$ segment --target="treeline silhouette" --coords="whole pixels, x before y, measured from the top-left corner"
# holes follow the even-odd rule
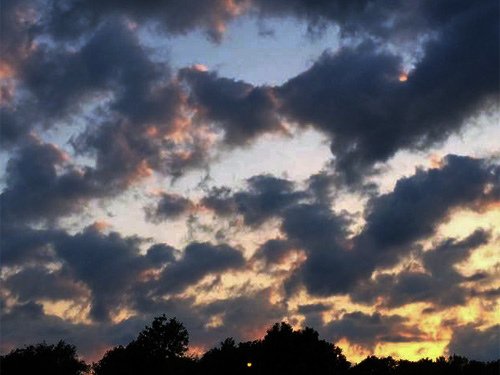
[[[175,318],[170,319],[163,315],[155,318],[150,326],[146,326],[136,339],[125,346],[118,346],[108,350],[98,362],[90,365],[78,358],[75,347],[62,341],[55,345],[42,343],[12,350],[9,354],[0,357],[0,374],[5,375],[22,375],[26,374],[49,375],[80,375],[84,374],[105,375],[235,375],[320,375],[336,374],[357,375],[450,375],[454,374],[473,375],[500,375],[500,360],[485,363],[471,360],[460,356],[440,357],[435,360],[424,359],[414,362],[387,357],[381,358],[370,356],[354,366],[350,364],[337,346],[319,338],[318,332],[311,328],[294,331],[290,325],[284,322],[273,325],[263,339],[236,344],[232,338],[228,338],[198,358],[188,354],[189,335],[183,324]]]

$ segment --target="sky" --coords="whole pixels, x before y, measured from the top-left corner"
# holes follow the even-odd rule
[[[0,12],[0,170],[0,252],[0,352],[42,341],[53,342],[63,339],[75,345],[84,358],[95,361],[111,346],[128,344],[153,317],[162,314],[179,318],[189,331],[191,352],[199,354],[231,335],[238,341],[258,339],[275,322],[286,321],[296,328],[310,326],[343,349],[349,361],[356,362],[370,354],[413,360],[457,353],[480,361],[500,358],[500,165],[498,0],[397,1],[215,0],[164,1],[114,0],[4,0]]]

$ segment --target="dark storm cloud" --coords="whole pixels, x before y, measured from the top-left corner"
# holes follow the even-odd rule
[[[332,148],[337,169],[344,174],[348,182],[355,182],[377,162],[386,161],[400,149],[426,148],[442,140],[460,128],[468,117],[477,113],[498,99],[499,88],[498,53],[499,37],[496,26],[498,3],[489,1],[456,17],[442,27],[437,38],[425,43],[423,57],[410,73],[407,82],[399,82],[398,77],[403,68],[401,58],[388,52],[380,52],[375,44],[364,43],[355,48],[347,47],[334,54],[326,53],[307,71],[292,79],[277,90],[285,114],[293,121],[314,126],[332,136]]]
[[[227,245],[213,245],[209,243],[200,243],[192,242],[184,250],[182,258],[166,267],[158,281],[158,288],[160,293],[180,292],[188,286],[196,283],[207,275],[219,273],[244,266],[245,261],[240,251]]]
[[[165,244],[154,244],[143,254],[140,247],[148,240],[137,237],[124,237],[116,232],[102,233],[96,224],[72,236],[64,231],[46,230],[36,230],[27,228],[2,226],[2,267],[15,265],[19,266],[19,271],[13,274],[7,273],[2,286],[13,295],[18,296],[20,301],[33,302],[43,299],[61,300],[66,299],[90,298],[90,316],[94,322],[108,322],[113,314],[128,306],[139,306],[147,312],[147,304],[155,305],[148,296],[182,291],[189,286],[195,284],[205,276],[243,267],[246,262],[239,251],[227,245],[212,245],[208,243],[191,243],[184,250],[181,257],[177,250]],[[55,270],[50,268],[55,264],[61,265]]]
[[[426,170],[418,169],[414,175],[398,180],[393,191],[373,198],[369,203],[365,216],[365,225],[360,233],[351,239],[347,239],[346,226],[348,222],[345,215],[336,214],[327,207],[305,204],[293,207],[284,212],[282,229],[289,239],[296,241],[307,253],[307,259],[289,281],[288,287],[292,288],[303,283],[311,294],[326,295],[349,292],[360,281],[369,277],[377,267],[395,265],[412,250],[415,241],[426,238],[434,234],[438,224],[446,220],[452,209],[461,208],[481,209],[487,204],[500,200],[498,189],[500,185],[500,168],[491,161],[451,155],[444,158],[442,167]],[[484,241],[484,233],[478,232],[468,240],[473,241]],[[413,282],[426,289],[428,281],[418,277]],[[466,248],[473,248],[475,243],[465,243],[456,246]],[[430,268],[435,262],[432,257],[441,255],[427,255]],[[443,254],[444,250],[435,254]]]
[[[437,224],[446,219],[453,208],[479,207],[500,199],[498,188],[500,181],[500,166],[493,161],[462,156],[448,155],[443,160],[442,166],[425,171],[420,169],[412,176],[398,180],[393,191],[375,198],[369,202],[365,218],[366,224],[362,232],[356,240],[357,246],[361,252],[371,253],[376,257],[378,264],[393,263],[395,257],[402,247],[406,247],[414,241],[431,235],[436,229]],[[373,247],[379,251],[371,251]]]
[[[213,72],[200,71],[199,69],[192,68],[180,70],[180,77],[188,83],[190,90],[189,101],[196,110],[196,120],[203,122],[213,123],[224,131],[224,139],[227,144],[235,146],[245,144],[264,133],[284,131],[277,113],[273,90],[269,87],[255,87],[245,82],[219,77]]]
[[[179,251],[169,245],[163,244],[154,244],[147,250],[146,257],[154,264],[164,264],[169,263],[175,261],[175,255]]]
[[[56,259],[56,255],[51,247],[47,246],[49,239],[59,235],[59,231],[36,230],[28,227],[18,227],[10,225],[2,221],[2,225],[0,225],[0,243],[1,267],[23,266],[29,264],[42,264],[51,262]]]
[[[71,143],[77,153],[96,158],[95,178],[103,183],[112,184],[114,188],[124,189],[140,175],[152,169],[168,174],[178,175],[188,168],[206,164],[208,148],[205,139],[192,130],[189,140],[178,146],[169,136],[176,131],[179,121],[187,121],[182,113],[183,99],[182,89],[173,81],[167,64],[152,61],[146,48],[141,45],[137,36],[123,21],[112,18],[96,30],[90,38],[84,41],[80,49],[58,48],[48,44],[41,44],[18,66],[16,75],[22,86],[16,106],[2,108],[2,138],[4,143],[10,145],[21,142],[28,132],[37,126],[49,127],[62,121],[77,121],[87,128],[81,132],[81,125],[72,136]],[[98,108],[90,113],[89,106]]]
[[[281,239],[271,239],[262,244],[257,250],[253,258],[260,260],[264,260],[266,264],[271,265],[276,264],[280,264],[294,249],[294,245],[289,241]]]
[[[159,88],[156,92],[152,92],[153,81],[156,83],[168,76],[169,71],[166,65],[150,61],[146,51],[140,44],[134,33],[122,22],[112,19],[102,26],[84,43],[80,49],[57,47],[50,44],[39,43],[23,60],[17,63],[15,74],[25,92],[20,99],[20,108],[38,112],[33,117],[19,112],[18,116],[27,121],[38,121],[49,127],[54,120],[77,115],[84,105],[99,96],[105,99],[111,90],[114,95],[109,107],[135,121],[141,122],[157,120],[171,113],[171,103],[175,97],[166,88]]]
[[[0,109],[0,143],[5,149],[9,149],[15,145],[29,133],[30,129],[30,122],[26,120],[24,111],[21,111],[3,106]]]
[[[251,226],[257,226],[269,219],[273,217],[278,217],[286,208],[295,204],[306,196],[304,192],[295,190],[293,182],[269,175],[256,175],[246,180],[247,188],[233,193],[229,188],[216,188],[211,190],[208,195],[201,200],[202,205],[212,210],[217,214],[223,216],[238,214],[243,216],[245,224]]]
[[[254,0],[252,4],[261,17],[286,17],[290,16],[308,22],[308,32],[314,35],[320,34],[328,26],[333,24],[339,27],[342,36],[351,37],[370,35],[381,42],[388,41],[403,43],[410,43],[427,34],[439,31],[443,25],[464,14],[470,13],[487,2],[479,4],[464,0],[444,0],[437,2],[432,2],[413,0],[404,1],[394,0],[358,0],[354,1],[332,0],[279,0],[270,2],[265,0]],[[490,5],[494,2],[490,1]]]
[[[417,61],[406,82],[398,81],[404,69],[402,57],[393,52],[383,51],[377,42],[365,41],[356,47],[348,46],[335,53],[325,52],[311,68],[278,87],[253,86],[243,82],[219,77],[215,74],[195,69],[186,69],[181,73],[191,88],[191,101],[199,107],[198,118],[215,123],[225,131],[226,142],[230,144],[244,144],[259,134],[280,129],[280,118],[284,116],[302,126],[312,126],[329,135],[332,140],[331,148],[335,158],[335,166],[348,184],[359,183],[366,174],[374,172],[375,163],[387,161],[400,149],[424,149],[444,140],[451,134],[460,130],[467,119],[492,106],[498,98],[500,77],[497,67],[500,63],[498,51],[499,37],[496,26],[497,2],[488,1],[474,6],[461,6],[448,17],[444,16],[445,6],[423,7],[422,12],[432,14],[431,23],[437,25],[435,36],[422,45],[422,58]]]
[[[111,312],[119,310],[126,303],[127,293],[139,280],[140,273],[151,267],[146,257],[141,255],[139,247],[141,239],[134,237],[123,237],[114,231],[108,234],[101,233],[94,227],[88,227],[84,231],[73,236],[65,236],[56,240],[54,247],[58,255],[75,279],[84,283],[90,288],[92,301],[90,315],[97,321],[109,319]]]
[[[10,262],[2,264],[6,266],[14,264],[25,267],[4,282],[4,286],[23,300],[36,301],[42,298],[65,299],[69,297],[68,290],[72,288],[75,292],[73,298],[90,294],[90,317],[96,321],[107,321],[112,314],[128,303],[134,289],[141,287],[141,273],[154,269],[160,270],[166,263],[173,261],[173,249],[164,244],[157,244],[149,248],[145,256],[140,253],[140,246],[146,240],[136,237],[123,237],[117,232],[103,233],[94,226],[87,227],[82,232],[71,235],[63,231],[47,230],[36,230],[26,227],[3,227],[3,231],[7,236],[2,236],[2,262],[5,255]],[[62,265],[58,271],[50,271],[42,266],[43,262]]]
[[[478,329],[472,325],[464,326],[455,328],[451,339],[447,348],[449,355],[454,354],[464,356],[470,359],[485,361],[492,361],[497,360],[500,356],[500,325],[497,324],[485,329]]]
[[[332,321],[323,327],[324,334],[336,341],[345,338],[350,342],[368,348],[373,349],[376,343],[383,342],[409,342],[422,340],[422,334],[417,327],[413,326],[407,324],[407,319],[398,315],[382,315],[378,313],[368,314],[360,312],[345,313],[340,319]]]
[[[303,314],[320,313],[328,311],[331,309],[331,305],[326,305],[322,303],[317,303],[315,304],[299,305],[297,310],[299,314]]]
[[[150,206],[145,209],[147,219],[153,222],[159,222],[169,220],[174,220],[189,212],[194,207],[194,203],[187,198],[177,194],[162,193],[159,200],[154,206]]]
[[[28,143],[18,150],[7,163],[6,174],[6,186],[0,197],[0,202],[2,209],[2,219],[10,223],[26,221],[50,221],[66,214],[81,210],[83,204],[91,197],[105,196],[105,191],[93,179],[91,170],[87,168],[77,169],[67,163],[67,157],[65,153],[52,144],[43,143],[35,138],[30,138]]]
[[[445,240],[434,248],[421,255],[424,272],[404,270],[397,274],[385,274],[377,276],[374,280],[367,280],[361,283],[351,294],[351,298],[357,302],[374,303],[376,299],[382,297],[384,300],[383,304],[390,307],[398,307],[409,303],[420,302],[431,302],[436,306],[451,306],[466,303],[469,295],[474,293],[460,284],[472,280],[460,274],[453,266],[467,259],[476,248],[487,243],[490,238],[489,233],[482,230],[477,230],[466,238],[460,241],[452,238]]]
[[[304,249],[308,258],[291,277],[288,281],[286,286],[290,294],[296,287],[303,283],[311,294],[327,295],[346,290],[354,283],[358,273],[363,273],[366,268],[363,259],[357,259],[354,253],[346,249],[346,238],[349,234],[348,227],[349,221],[347,217],[334,213],[328,206],[316,204],[302,204],[291,208],[284,213],[282,225],[282,229],[289,239],[295,242],[299,248]]]
[[[36,24],[37,18],[36,12],[40,10],[40,2],[29,0],[6,0],[1,3],[0,22],[0,60],[12,66],[31,48],[34,36],[39,32]]]
[[[327,295],[350,292],[363,280],[367,280],[376,268],[395,265],[413,250],[416,241],[430,237],[434,234],[438,224],[446,220],[453,209],[462,208],[480,209],[488,204],[499,200],[500,170],[495,161],[452,155],[445,157],[440,167],[426,170],[417,169],[414,175],[399,180],[393,191],[370,199],[365,214],[365,225],[360,233],[350,238],[349,227],[351,218],[344,212],[333,212],[327,203],[306,203],[310,198],[318,195],[310,182],[306,191],[296,189],[289,181],[267,176],[256,176],[248,180],[247,188],[233,193],[227,189],[214,189],[202,201],[202,205],[211,209],[217,214],[223,216],[239,214],[243,216],[246,225],[255,226],[272,217],[282,220],[281,229],[287,238],[283,240],[272,240],[262,245],[255,257],[272,263],[282,258],[293,248],[304,250],[307,258],[285,285],[290,294],[300,285],[305,285],[310,294]],[[457,284],[467,281],[452,271],[452,265],[456,263],[458,254],[466,258],[472,249],[487,241],[487,233],[479,231],[464,241],[444,243],[436,252],[425,253],[424,262],[430,273],[441,274],[440,285],[453,281]],[[408,273],[402,274],[398,286],[404,290],[394,295],[414,292],[416,299],[423,298],[434,300],[440,299],[440,293],[431,290],[437,279],[425,274]],[[395,283],[392,276],[380,276],[381,285],[363,284],[356,289],[360,299],[363,293],[371,293]],[[446,305],[463,302],[464,295],[457,289],[455,294],[448,294],[440,303]],[[438,272],[432,272],[433,263],[444,267]],[[405,303],[394,298],[390,304]],[[449,268],[450,272],[445,275],[442,271]],[[448,263],[444,259],[449,256]]]
[[[54,301],[63,300],[72,300],[77,299],[86,295],[86,290],[84,286],[75,282],[73,279],[65,270],[51,271],[43,267],[27,267],[3,281],[4,288],[8,289],[20,302],[27,302],[41,299]]]
[[[57,37],[64,38],[73,37],[92,30],[96,26],[107,18],[117,14],[125,15],[133,21],[141,23],[154,21],[160,29],[172,34],[185,34],[194,29],[201,29],[206,31],[210,37],[217,41],[221,38],[225,28],[225,23],[237,15],[239,1],[211,0],[163,1],[117,0],[106,0],[102,1],[96,0],[74,0],[70,1],[52,0],[48,22],[49,32]]]

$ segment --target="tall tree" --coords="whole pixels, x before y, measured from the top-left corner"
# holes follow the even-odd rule
[[[150,375],[163,374],[182,374],[189,373],[193,365],[192,360],[185,355],[188,349],[189,335],[184,325],[175,318],[168,318],[164,315],[154,318],[151,326],[147,326],[139,334],[137,339],[128,344],[126,347],[118,346],[108,351],[98,363],[94,364],[93,368],[95,375],[127,375],[146,374]]]

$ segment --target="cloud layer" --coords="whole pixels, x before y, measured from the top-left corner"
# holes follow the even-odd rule
[[[497,265],[487,253],[497,246],[499,234],[493,223],[466,225],[459,235],[446,234],[442,227],[456,219],[457,211],[479,216],[498,211],[500,199],[500,171],[497,148],[475,156],[456,150],[411,173],[390,170],[389,162],[402,153],[425,153],[465,130],[474,118],[490,113],[498,117],[499,83],[498,1],[442,1],[438,3],[414,1],[330,1],[192,0],[183,2],[7,0],[1,4],[0,103],[3,178],[0,199],[2,350],[34,341],[64,339],[76,343],[87,356],[95,356],[108,346],[127,342],[154,314],[167,313],[184,321],[198,347],[209,345],[233,333],[240,339],[252,339],[273,322],[285,319],[296,325],[312,324],[333,341],[343,340],[372,352],[381,344],[448,342],[446,351],[485,360],[497,357],[498,323],[490,313],[498,307]],[[240,20],[251,19],[270,28],[284,18],[306,27],[311,43],[330,27],[338,30],[338,49],[324,51],[299,73],[282,84],[256,85],[199,65],[176,67],[158,40],[202,33],[217,47]],[[211,180],[211,170],[234,152],[245,152],[263,140],[291,138],[311,129],[322,134],[330,144],[331,158],[321,171],[312,170],[297,149],[297,169],[305,168],[310,176],[304,182],[266,172],[249,175],[252,165],[225,172],[232,183]],[[129,199],[141,205],[139,222],[136,213],[126,210],[123,227],[108,228],[100,213]],[[412,319],[416,312],[433,314],[447,337]],[[459,309],[478,309],[476,325],[465,319]],[[181,225],[187,233],[180,246],[172,246]],[[394,185],[384,191],[376,179],[393,178]],[[198,185],[192,183],[195,172],[207,175]],[[456,325],[444,321],[444,311],[454,315]],[[469,274],[459,267],[465,263],[473,265]]]

